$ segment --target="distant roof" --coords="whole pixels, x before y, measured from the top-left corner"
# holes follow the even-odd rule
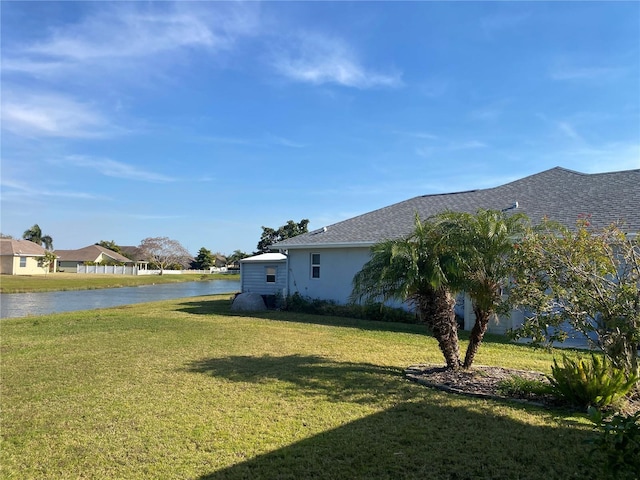
[[[97,245],[92,245],[76,250],[56,250],[55,252],[59,257],[59,261],[95,262],[101,253],[111,258],[117,262],[128,263],[132,262],[132,260],[118,253],[104,247]]]
[[[46,249],[35,243],[27,240],[23,240],[3,238],[4,239],[0,239],[0,255],[23,256],[23,255],[34,256],[44,256],[46,252]]]
[[[245,258],[240,260],[241,263],[260,262],[266,262],[283,261],[287,258],[285,255],[278,253],[265,253],[258,255],[254,256]]]
[[[121,252],[126,256],[135,261],[140,262],[147,262],[142,251],[138,246],[119,246]]]
[[[410,234],[413,229],[416,212],[423,219],[447,210],[474,213],[481,208],[525,213],[534,223],[540,223],[545,216],[572,228],[581,215],[591,215],[590,222],[597,229],[618,221],[624,222],[626,230],[637,233],[640,229],[640,169],[596,174],[587,174],[556,167],[497,187],[445,194],[424,195],[401,202],[313,231],[277,243],[272,246],[280,249],[311,247],[369,246],[383,240],[402,237]]]

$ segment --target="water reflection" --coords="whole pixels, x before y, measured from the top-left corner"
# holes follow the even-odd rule
[[[225,293],[236,292],[240,290],[240,280],[215,280],[213,281],[189,282],[155,285],[151,285],[93,290],[45,292],[29,293],[0,294],[0,318],[11,318],[71,311],[86,310],[170,299]]]

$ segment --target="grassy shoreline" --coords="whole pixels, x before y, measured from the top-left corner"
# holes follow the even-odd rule
[[[195,281],[232,280],[239,280],[239,274],[188,274],[154,275],[105,275],[62,273],[54,273],[45,275],[22,276],[18,275],[0,275],[0,293],[22,293],[56,291],[101,289],[167,283],[174,283]]]
[[[584,443],[591,433],[589,424],[582,415],[441,393],[405,380],[401,371],[412,363],[443,363],[435,340],[425,335],[425,327],[279,312],[240,315],[230,312],[229,296],[206,296],[97,310],[3,320],[0,344],[2,351],[1,389],[2,395],[0,478],[117,478],[140,479],[326,478],[537,479],[592,478],[598,474],[588,467],[593,459]],[[503,338],[488,336],[478,355],[477,363],[548,372],[552,355],[526,346],[506,344]]]

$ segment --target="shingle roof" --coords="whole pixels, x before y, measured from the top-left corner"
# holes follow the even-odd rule
[[[116,262],[129,263],[133,261],[120,254],[99,245],[91,245],[89,246],[75,250],[56,250],[55,252],[59,257],[59,261],[93,262],[97,260],[101,253],[111,258]]]
[[[525,213],[535,223],[540,222],[545,216],[572,228],[580,216],[586,214],[591,216],[590,222],[596,228],[601,228],[616,221],[624,221],[626,230],[637,233],[640,229],[640,169],[606,173],[586,174],[557,167],[497,187],[455,193],[427,195],[417,197],[376,210],[323,228],[276,243],[273,248],[293,248],[350,245],[370,245],[386,239],[397,238],[411,234],[416,212],[423,219],[447,210],[475,213],[479,208],[502,210],[518,205],[509,211]]]
[[[4,238],[0,240],[0,255],[5,256],[5,255],[18,256],[45,256],[46,251],[43,247],[33,242],[26,240],[10,239]]]
[[[144,255],[140,248],[137,246],[119,246],[121,252],[132,260],[138,262],[146,262]]]

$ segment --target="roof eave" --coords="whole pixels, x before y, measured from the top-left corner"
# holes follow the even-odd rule
[[[281,251],[285,250],[308,249],[317,249],[340,248],[370,248],[377,243],[373,241],[365,241],[361,242],[346,242],[324,243],[291,244],[287,245],[281,245],[276,244],[271,247]]]

